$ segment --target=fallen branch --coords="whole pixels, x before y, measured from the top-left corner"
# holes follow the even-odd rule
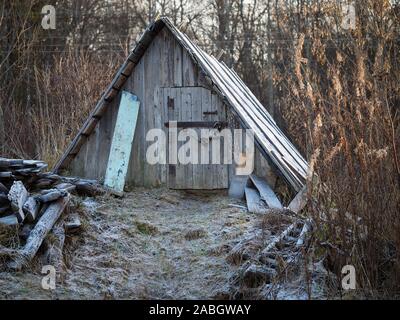
[[[296,227],[298,223],[298,221],[297,221],[292,224],[286,229],[277,237],[261,252],[261,255],[264,255],[271,251],[271,250],[293,231]]]

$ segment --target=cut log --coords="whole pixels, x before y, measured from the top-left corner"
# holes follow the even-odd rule
[[[16,212],[19,220],[21,222],[25,219],[25,215],[23,211],[23,206],[25,203],[28,197],[28,193],[23,184],[21,181],[15,181],[12,186],[8,195],[9,200],[11,201],[11,206],[14,212]]]
[[[67,191],[71,193],[71,192],[75,191],[76,187],[76,186],[70,183],[60,183],[55,186],[55,188],[59,190],[63,190]]]
[[[249,212],[255,213],[258,214],[264,214],[268,212],[268,208],[262,200],[261,201],[260,195],[257,190],[254,189],[249,187],[245,187],[245,193],[247,205]]]
[[[18,159],[14,159],[0,158],[0,168],[7,168],[13,165],[23,164],[23,160]]]
[[[40,208],[40,204],[37,202],[35,197],[31,196],[30,198],[29,196],[23,207],[24,213],[25,211],[26,219],[30,222],[32,222],[36,220]]]
[[[38,196],[37,198],[40,202],[45,203],[51,202],[56,200],[62,197],[66,196],[67,192],[63,190],[58,190],[54,189],[54,190],[42,195]]]
[[[76,190],[79,195],[90,196],[102,195],[105,194],[106,190],[102,187],[96,184],[89,183],[80,181],[75,184],[76,186]]]
[[[2,217],[0,219],[0,225],[12,226],[17,225],[18,225],[18,219],[16,215],[8,215],[10,216]]]
[[[261,199],[265,201],[269,208],[271,208],[282,209],[283,207],[280,201],[275,194],[271,188],[265,180],[258,177],[253,174],[250,177],[250,178],[256,188],[258,189]]]
[[[54,181],[53,180],[44,178],[45,179],[40,179],[36,181],[34,187],[37,189],[41,189],[51,187],[54,183]]]
[[[9,268],[15,270],[19,270],[23,268],[26,264],[30,262],[36,254],[42,243],[61,215],[68,203],[70,199],[69,193],[67,196],[60,199],[55,202],[50,204],[47,209],[40,218],[34,228],[31,232],[27,240],[25,245],[22,250],[20,250],[18,258],[13,261],[9,264]]]

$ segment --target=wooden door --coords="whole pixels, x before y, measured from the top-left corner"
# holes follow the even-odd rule
[[[211,164],[212,157],[211,142],[212,135],[218,135],[219,130],[212,127],[215,123],[222,124],[226,124],[226,111],[224,106],[218,96],[207,89],[200,87],[181,87],[177,88],[163,88],[163,103],[167,121],[176,121],[178,126],[177,130],[178,134],[184,129],[186,135],[191,129],[197,133],[193,141],[197,141],[198,157],[198,164],[188,163],[167,164],[167,182],[169,187],[173,189],[221,189],[228,188],[228,164]],[[178,152],[186,152],[185,147],[186,142],[178,142],[177,148]],[[211,130],[211,136],[201,138],[201,129]],[[209,163],[205,164],[201,162],[202,154],[208,153],[209,159]],[[170,146],[167,152],[167,160],[171,152]],[[168,147],[170,144],[171,136],[168,136]],[[221,139],[221,149],[223,149],[223,139]]]

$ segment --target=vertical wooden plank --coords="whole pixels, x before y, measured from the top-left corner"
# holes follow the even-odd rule
[[[168,49],[165,41],[166,37],[164,30],[161,30],[157,37],[155,37],[159,39],[158,43],[159,43],[158,47],[160,62],[159,67],[158,65],[159,70],[159,74],[158,79],[160,88],[161,87],[168,87],[168,72],[167,67],[164,61],[164,57],[168,54]],[[156,41],[157,39],[153,40]]]
[[[144,62],[144,102],[145,110],[144,133],[143,135],[144,139],[144,148],[142,160],[144,164],[144,186],[149,187],[154,187],[157,183],[158,168],[157,165],[147,163],[146,154],[148,146],[152,143],[146,141],[147,132],[155,127],[155,117],[154,92],[156,87],[157,77],[157,73],[159,72],[160,58],[157,44],[158,40],[154,40],[142,58]]]
[[[96,127],[94,135],[95,135],[95,150],[94,155],[97,155],[99,151],[100,141],[99,142],[100,131],[100,127],[99,122]],[[97,164],[98,163],[94,164],[97,168],[96,172],[96,176],[95,179],[99,181],[100,181],[100,177],[101,173],[99,171],[99,166],[98,168]]]
[[[219,179],[219,183],[218,181],[217,186],[219,188],[228,188],[229,186],[228,170],[229,170],[228,164],[223,164],[225,163],[221,161],[221,165],[217,166],[216,171],[217,169],[217,175]],[[218,120],[221,121],[227,121],[226,106],[219,97],[215,94],[216,106],[215,110],[216,109],[218,116]],[[224,161],[223,158],[225,154],[225,146],[226,142],[224,139],[222,143],[221,141],[222,150],[221,151],[221,155],[222,161]],[[231,148],[226,152],[229,152],[232,156],[233,149]]]
[[[168,121],[179,121],[179,113],[181,102],[181,96],[179,88],[165,88],[164,99],[164,103],[166,106],[168,114]],[[174,164],[170,163],[169,158],[168,159],[169,164],[168,167],[168,186],[171,188],[176,188],[177,184],[177,173],[179,168],[179,164]],[[170,156],[173,158],[177,157],[177,153],[176,144],[172,142],[171,136],[168,136],[168,148],[172,148],[168,152],[168,157],[174,153],[174,156]],[[177,136],[173,139],[177,140]]]
[[[97,135],[96,133],[98,125],[97,125],[95,130],[88,138],[88,140],[86,144],[87,146],[85,170],[86,176],[87,178],[96,179],[97,177],[97,173],[98,167],[96,157],[95,155],[97,150],[96,148],[97,144]]]
[[[174,40],[174,79],[173,86],[177,87],[181,87],[182,85],[182,73],[183,75],[182,68],[182,63],[183,63],[182,59],[183,53],[183,48],[179,45],[175,39]]]
[[[108,158],[108,156],[111,144],[112,133],[115,125],[115,118],[112,116],[117,112],[119,104],[119,95],[107,106],[107,108],[91,135],[87,139],[76,158],[73,161],[70,166],[71,169],[78,165],[78,167],[70,171],[70,174],[86,178],[96,179],[100,181],[104,179]],[[77,171],[78,168],[79,174]]]
[[[237,119],[236,117],[230,109],[223,103],[228,121],[228,124],[231,131],[233,138],[233,133],[235,129],[237,129],[241,128],[240,124]],[[234,154],[232,154],[232,164],[228,166],[228,185],[230,186],[232,182],[233,182],[237,181],[236,176],[236,166],[234,158]]]
[[[168,116],[167,95],[167,88],[160,88],[159,91],[159,101],[160,109],[162,114],[161,121],[161,128],[165,134],[166,140],[165,150],[166,164],[162,166],[161,173],[161,181],[162,183],[167,185],[168,187],[168,173],[169,155],[168,138],[169,140],[168,133],[168,128],[166,128],[165,123],[168,122]]]
[[[221,182],[221,175],[220,171],[221,165],[219,164],[211,164],[210,169],[212,171],[213,179],[211,188],[216,189],[220,188]],[[217,112],[217,114],[213,115],[210,116],[211,120],[215,121],[219,121],[221,116],[220,114],[220,110],[218,110],[219,101],[219,97],[218,96],[214,94],[211,98],[211,107],[210,111],[213,112]],[[221,148],[219,152],[220,156],[220,160],[222,164],[224,152],[223,150],[225,142],[222,136],[220,136],[219,139],[220,148]],[[220,134],[216,129],[215,131],[215,135],[219,136]]]
[[[111,144],[114,132],[120,102],[121,98],[121,93],[119,93],[110,104],[106,113],[106,117],[107,121],[106,126],[106,130],[104,131],[104,135],[100,135],[100,139],[102,140],[102,145],[99,150],[98,159],[99,163],[99,167],[101,171],[102,180],[104,180],[110,151],[111,147]]]
[[[159,98],[162,96],[160,92],[161,88],[156,88],[154,91],[154,98],[153,96],[154,102],[153,101],[154,109],[154,124],[153,129],[157,128],[162,129],[163,125],[162,120],[163,116],[162,103],[162,99]],[[155,165],[156,176],[155,179],[155,185],[157,186],[161,185],[161,184],[166,181],[163,181],[163,176],[165,168],[164,164],[159,163]],[[163,150],[158,150],[159,152],[159,156],[165,151]]]
[[[192,189],[202,189],[204,179],[203,174],[203,166],[200,162],[199,152],[200,154],[201,143],[196,142],[197,148],[197,153],[195,156],[197,164],[191,164],[192,170]],[[203,92],[202,88],[198,87],[188,89],[192,92],[192,96],[191,117],[192,121],[200,121],[202,118],[202,98]],[[200,133],[202,128],[193,128],[197,135],[197,141],[201,141],[201,137]]]
[[[202,187],[206,189],[212,188],[214,176],[210,174],[212,165],[211,164],[212,156],[210,139],[208,136],[201,139],[201,152],[208,155],[208,163],[202,165],[202,177],[203,175],[202,183]],[[213,116],[208,114],[212,108],[212,101],[211,92],[206,89],[202,89],[202,101],[201,110],[202,114],[201,117],[202,121],[211,121]]]
[[[167,42],[166,40],[168,53],[167,54],[164,58],[165,58],[165,63],[167,67],[168,73],[167,72],[168,78],[168,84],[169,86],[173,86],[174,80],[174,59],[175,41],[174,37],[171,35],[170,31],[166,29],[167,37]]]
[[[87,147],[86,142],[81,148],[79,152],[75,158],[72,161],[69,166],[69,174],[73,176],[77,176],[87,178],[85,174],[85,162],[87,151]]]
[[[193,166],[190,164],[181,164],[179,160],[177,168],[177,185],[184,189],[191,189],[193,184]],[[179,116],[178,121],[191,121],[192,96],[192,92],[185,88],[181,88],[180,91],[181,98],[181,102],[179,110]],[[178,150],[182,150],[185,154],[188,152],[188,148],[186,144],[187,141],[182,141],[178,143]],[[177,129],[180,134],[187,133],[188,130],[184,129]]]
[[[124,87],[125,89],[135,93],[142,106],[139,110],[137,125],[137,129],[135,135],[133,145],[133,152],[131,152],[131,157],[129,167],[128,177],[127,182],[135,186],[144,186],[144,163],[145,155],[143,154],[144,146],[144,138],[143,134],[145,129],[144,127],[145,113],[146,106],[144,103],[144,63],[141,59],[134,71],[132,76],[129,78]]]
[[[132,144],[135,132],[139,109],[139,103],[136,96],[124,91],[122,94],[117,118],[110,151],[104,184],[109,187],[119,192],[123,192],[125,181],[127,171],[131,152]]]
[[[194,65],[190,56],[185,49],[183,52],[182,63],[183,81],[183,85],[184,87],[195,86],[197,85],[198,72],[198,68],[194,66]]]

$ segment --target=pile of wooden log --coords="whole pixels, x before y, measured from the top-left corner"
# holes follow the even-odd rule
[[[0,158],[0,227],[16,227],[20,237],[26,243],[23,247],[16,249],[7,248],[0,246],[0,256],[7,256],[12,259],[8,266],[13,269],[20,269],[33,259],[48,234],[52,232],[59,234],[64,232],[63,228],[56,223],[68,205],[72,192],[79,195],[92,196],[105,193],[104,189],[94,180],[87,180],[61,176],[48,172],[42,172],[48,165],[42,161]],[[75,230],[79,222],[71,222],[71,228]],[[61,234],[61,238],[65,237]]]

